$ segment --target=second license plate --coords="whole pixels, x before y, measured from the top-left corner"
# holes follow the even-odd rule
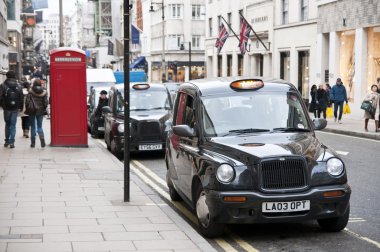
[[[162,148],[162,144],[154,144],[150,145],[139,145],[139,150],[161,150]]]
[[[262,212],[270,213],[289,212],[305,211],[310,210],[310,201],[308,200],[303,200],[301,201],[281,202],[263,202],[262,205]]]

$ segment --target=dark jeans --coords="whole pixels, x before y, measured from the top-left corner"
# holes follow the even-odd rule
[[[15,140],[16,130],[16,125],[18,113],[18,111],[14,111],[4,110],[5,131],[5,143],[10,144],[14,144]]]
[[[36,134],[36,130],[40,138],[44,138],[44,133],[42,127],[43,115],[31,115],[29,116],[31,128],[31,139],[32,141],[35,140]]]
[[[319,108],[317,114],[318,112],[318,117],[319,119],[322,112],[323,114],[323,118],[326,119],[326,109],[322,109],[320,110]]]
[[[343,109],[344,101],[339,102],[335,101],[334,104],[334,117],[336,118],[338,117],[338,120],[341,120],[343,112]],[[338,111],[338,107],[339,109],[339,118],[337,115]]]
[[[22,122],[22,129],[25,130],[29,130],[30,126],[29,116],[23,116],[22,118],[21,116]]]

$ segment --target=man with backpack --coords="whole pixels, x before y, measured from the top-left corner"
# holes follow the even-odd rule
[[[23,110],[24,103],[23,100],[23,96],[22,87],[18,83],[16,79],[15,72],[13,71],[8,71],[6,74],[6,79],[3,84],[0,85],[0,106],[2,106],[4,111],[5,131],[5,140],[4,147],[14,148],[15,137],[16,133],[16,124],[17,120],[18,112]]]

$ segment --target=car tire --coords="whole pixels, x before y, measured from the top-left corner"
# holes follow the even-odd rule
[[[348,206],[345,213],[341,217],[325,219],[319,219],[317,220],[322,229],[323,229],[330,232],[338,232],[344,229],[348,223],[350,210],[350,205],[348,205]]]
[[[108,136],[108,142],[105,136],[105,139],[104,139],[108,150],[111,151],[110,140]]]
[[[123,154],[125,154],[117,148],[116,143],[114,139],[112,139],[111,142],[111,151],[118,159],[122,159],[123,158]]]
[[[182,201],[182,199],[180,195],[179,195],[177,191],[174,187],[175,186],[168,186],[169,190],[169,194],[172,201]]]
[[[198,222],[198,224],[201,234],[208,238],[213,238],[221,236],[224,232],[224,224],[220,223],[216,223],[210,216],[207,204],[206,203],[206,192],[202,189],[198,189],[198,191],[195,204],[196,215]]]

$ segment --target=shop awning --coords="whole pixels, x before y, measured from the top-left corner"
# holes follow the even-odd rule
[[[137,68],[145,68],[145,67],[147,63],[147,62],[144,56],[141,56],[137,58],[134,62],[130,64],[130,69]]]

